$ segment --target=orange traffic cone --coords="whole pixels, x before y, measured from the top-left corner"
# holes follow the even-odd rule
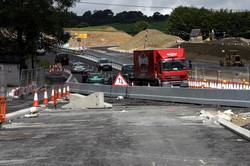
[[[45,89],[44,94],[44,99],[43,104],[47,105],[48,103],[48,96],[47,89]]]
[[[58,98],[59,100],[62,96],[61,88],[59,88],[58,91]]]
[[[62,97],[66,97],[66,88],[64,86],[63,89]]]
[[[51,101],[54,101],[55,96],[55,92],[53,87],[52,89],[51,96]]]
[[[1,124],[5,122],[6,110],[6,101],[5,97],[0,97],[0,126],[1,128]]]
[[[35,91],[33,105],[33,107],[38,107],[39,103],[38,98],[37,91]]]
[[[66,90],[66,95],[69,96],[70,95],[70,91],[69,86],[68,84]]]

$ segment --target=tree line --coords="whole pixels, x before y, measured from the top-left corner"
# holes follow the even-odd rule
[[[167,28],[168,32],[179,36],[185,39],[189,37],[189,34],[192,29],[201,29],[204,38],[209,37],[209,33],[213,30],[217,36],[221,36],[222,33],[224,36],[241,37],[250,38],[250,11],[235,11],[222,9],[220,10],[211,10],[203,8],[187,7],[178,7],[173,10],[167,21]]]
[[[156,22],[157,21],[166,21],[169,15],[164,15],[158,12],[156,12],[151,16],[147,16],[142,13],[143,12],[137,11],[125,11],[115,14],[114,14],[112,10],[108,9],[104,10],[102,10],[88,11],[84,12],[82,16],[78,16],[74,13],[73,12],[67,13],[67,27],[81,27],[92,26],[109,24],[114,23],[134,23],[138,21]]]
[[[170,15],[163,15],[156,11],[152,16],[147,16],[139,11],[125,11],[114,14],[110,9],[102,10],[88,11],[84,12],[82,16],[78,16],[74,13],[67,10],[78,0],[43,0],[39,1],[29,0],[0,0],[0,53],[7,50],[14,51],[23,58],[25,55],[29,54],[34,55],[37,48],[41,46],[42,42],[42,37],[44,34],[56,37],[58,40],[66,42],[69,37],[63,30],[64,27],[81,27],[119,23],[125,26],[129,23],[134,23],[139,30],[142,30],[148,27],[150,23],[157,22],[162,22],[166,25],[166,29],[164,32],[180,36],[184,39],[188,39],[190,31],[195,28],[200,28],[205,39],[208,36],[213,29],[216,33],[222,33],[229,36],[250,38],[250,11],[217,10],[205,9],[206,8],[185,7],[181,6],[174,9]],[[2,29],[8,29],[9,32],[13,32],[15,37],[7,37],[1,34]]]
[[[119,23],[123,24],[140,22],[142,21],[150,23],[154,22],[165,21],[167,27],[165,32],[179,36],[185,39],[189,39],[189,34],[192,29],[201,29],[204,38],[208,37],[210,32],[214,30],[217,36],[222,36],[221,34],[228,36],[241,37],[250,38],[250,11],[235,11],[223,9],[219,10],[215,10],[203,8],[189,7],[185,7],[181,6],[174,9],[170,15],[163,15],[156,11],[152,16],[145,16],[142,12],[138,11],[125,11],[115,14],[109,9],[104,10],[86,11],[82,16],[78,16],[72,12],[67,14],[67,27],[83,27],[90,26],[103,25],[115,23]]]
[[[5,54],[18,55],[21,59],[21,64],[25,64],[25,56],[32,55],[32,67],[34,67],[34,56],[36,53],[36,49],[40,48],[42,43],[41,41],[44,34],[53,36],[62,41],[67,41],[69,37],[64,33],[63,28],[66,24],[65,23],[67,22],[64,18],[65,13],[67,13],[68,9],[73,5],[76,0],[42,0],[38,1],[30,0],[0,0],[0,51],[1,54]],[[10,35],[3,35],[2,31],[6,31],[7,30]]]

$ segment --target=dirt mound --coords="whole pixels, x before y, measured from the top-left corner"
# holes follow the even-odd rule
[[[223,59],[224,57],[222,53],[222,50],[238,50],[238,54],[242,56],[243,62],[248,63],[250,62],[250,58],[249,54],[250,50],[250,45],[243,42],[236,42],[236,40],[227,38],[219,41],[215,41],[200,43],[196,43],[182,42],[180,46],[185,49],[187,57],[192,60],[203,60],[211,62],[214,62],[219,64],[219,60]]]
[[[250,40],[248,39],[247,39],[240,37],[232,37],[228,38],[225,38],[219,41],[220,43],[224,43],[228,44],[229,43],[238,45],[236,44],[240,45],[238,44],[242,45],[241,44],[243,45],[250,44]]]
[[[117,32],[118,30],[111,26],[90,26],[92,27],[77,28],[64,28],[64,30],[68,32],[69,31],[100,31],[113,32]]]
[[[143,49],[145,44],[146,49],[147,48],[159,48],[172,47],[176,45],[178,41],[182,41],[182,39],[176,36],[169,35],[165,34],[164,33],[157,30],[152,29],[148,29],[144,31],[142,31],[133,37],[127,42],[121,45],[118,49],[129,50]]]
[[[69,47],[71,48],[75,48],[81,46],[93,47],[94,46],[109,46],[113,45],[117,46],[122,44],[130,40],[131,36],[128,34],[124,32],[118,31],[112,27],[106,27],[105,29],[101,28],[92,28],[94,29],[88,28],[83,30],[75,29],[65,29],[65,31],[70,33],[72,37],[70,38],[69,43]],[[80,43],[77,40],[76,34],[87,34],[87,38],[86,39],[82,39]]]

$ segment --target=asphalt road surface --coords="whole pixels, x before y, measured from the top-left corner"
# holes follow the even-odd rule
[[[105,56],[105,57],[113,60],[122,64],[133,64],[133,55],[130,53],[121,53],[109,50],[107,49],[110,47],[95,47],[91,49],[93,50],[88,50],[89,53],[101,56]],[[209,69],[219,70],[234,71],[248,72],[248,69],[247,69],[249,66],[247,63],[245,67],[239,67],[235,66],[229,67],[224,66],[224,67],[219,66],[219,63],[206,62],[204,59],[204,61],[196,60],[192,60],[192,65],[193,67]],[[98,51],[100,52],[97,52]]]
[[[57,110],[43,111],[38,118],[24,119],[19,119],[13,123],[4,126],[0,133],[0,165],[25,166],[53,166],[57,165],[64,166],[72,165],[77,166],[83,165],[108,166],[112,165],[127,166],[131,165],[144,166],[160,166],[164,165],[177,166],[184,166],[223,165],[221,166],[236,165],[247,166],[250,162],[250,144],[240,137],[218,125],[213,123],[203,123],[203,120],[199,118],[198,114],[201,109],[212,110],[216,108],[205,108],[200,106],[167,104],[166,102],[146,103],[143,101],[137,102],[133,100],[129,107],[125,101],[117,101],[112,109],[70,110]]]

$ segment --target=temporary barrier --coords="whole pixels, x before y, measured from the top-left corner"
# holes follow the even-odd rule
[[[232,90],[216,89],[208,88],[210,89],[202,88],[204,89],[199,88],[195,88],[167,87],[158,87],[136,86],[120,87],[116,87],[105,85],[98,85],[79,83],[68,83],[71,88],[71,92],[75,92],[85,94],[90,94],[94,92],[104,92],[104,96],[112,97],[125,96],[129,98],[133,98],[164,101],[168,101],[186,103],[204,104],[221,105],[225,106],[248,107],[250,108],[250,92],[246,90]]]
[[[4,123],[5,122],[6,108],[6,101],[5,97],[0,97],[0,124]]]
[[[63,68],[61,64],[59,62],[58,64],[50,65],[49,72],[52,73],[62,72],[63,70]]]

